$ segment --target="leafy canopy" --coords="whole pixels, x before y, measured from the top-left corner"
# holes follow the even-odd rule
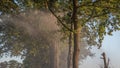
[[[78,8],[77,15],[78,18],[77,19],[79,23],[79,25],[82,29],[81,31],[83,39],[87,40],[89,45],[94,45],[98,44],[100,46],[104,37],[106,34],[111,35],[112,35],[112,32],[115,31],[120,30],[120,10],[117,9],[120,9],[120,1],[118,0],[79,0],[79,2],[77,8]],[[2,13],[3,14],[15,13],[23,11],[30,8],[35,9],[45,9],[49,8],[57,18],[58,20],[59,25],[63,28],[63,30],[67,35],[67,33],[70,28],[70,23],[72,23],[72,19],[71,18],[73,9],[73,5],[71,0],[1,0],[0,3],[0,10]],[[0,32],[3,33],[1,36],[1,37],[8,37],[4,39],[0,38],[2,39],[1,43],[3,44],[2,40],[6,41],[6,40],[14,42],[12,41],[15,41],[8,38],[11,37],[9,33],[7,35],[9,36],[4,36],[4,32],[5,33],[8,33],[5,31],[12,31],[11,29],[5,30],[1,30]],[[14,33],[13,36],[14,34],[15,38],[18,38],[17,34],[19,34],[19,32],[15,32],[17,30],[13,30]],[[3,24],[1,28],[9,28],[7,27],[3,27]],[[9,47],[6,43],[5,46],[7,46]],[[71,31],[75,32],[72,30],[71,30]]]

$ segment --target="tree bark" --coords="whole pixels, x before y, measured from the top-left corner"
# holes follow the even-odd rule
[[[103,58],[102,58],[104,62],[104,68],[108,68],[109,64],[109,58],[107,63],[106,56],[105,52],[102,53]]]
[[[58,49],[58,45],[55,45],[55,49],[54,62],[54,68],[59,68],[59,54]]]
[[[74,34],[74,46],[73,59],[73,68],[78,68],[79,62],[80,49],[79,42],[80,39],[78,38],[80,38],[79,33],[78,25],[77,24],[79,23],[75,23],[74,26],[74,30],[76,30],[76,32]]]
[[[73,13],[72,17],[74,26],[74,46],[73,59],[73,68],[78,68],[79,67],[78,64],[79,66],[79,62],[80,48],[79,44],[80,40],[80,32],[79,27],[80,29],[78,21],[77,18],[78,20],[77,16],[77,12],[78,0],[73,0]]]
[[[58,45],[56,41],[55,40],[53,45],[51,45],[50,50],[50,68],[59,68],[59,48],[58,50],[59,44]]]
[[[68,68],[72,68],[72,62],[73,50],[73,46],[72,45],[73,43],[72,42],[73,34],[70,30],[69,41],[69,45],[68,58]],[[71,29],[72,31],[73,29],[73,25],[71,21],[71,27],[70,25]]]

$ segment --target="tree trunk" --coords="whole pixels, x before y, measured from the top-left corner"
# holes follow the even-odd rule
[[[79,42],[80,42],[79,39],[80,41],[79,37],[80,39],[78,26],[77,24],[79,23],[75,23],[74,26],[74,30],[76,30],[76,32],[74,34],[74,46],[73,59],[73,68],[78,68],[79,62],[80,49]]]
[[[58,46],[59,48],[59,43],[58,45],[56,41],[54,41],[54,43],[50,48],[50,68],[59,68],[59,53],[58,50],[59,52]]]
[[[109,64],[109,58],[107,63],[106,56],[105,52],[102,53],[103,58],[102,58],[104,62],[104,68],[108,68]]]
[[[70,30],[69,41],[69,45],[68,58],[68,68],[72,68],[72,62],[73,50],[72,41],[73,35],[71,31]],[[73,24],[71,22],[71,30],[73,30]]]
[[[73,13],[72,17],[74,26],[74,46],[73,59],[73,68],[78,68],[79,66],[79,62],[80,48],[79,44],[80,40],[80,35],[79,37],[80,33],[79,27],[80,29],[77,16],[77,12],[78,0],[73,0]]]
[[[58,49],[59,45],[59,44],[56,43],[58,42],[54,42],[57,44],[53,45],[55,46],[55,53],[54,57],[55,55],[54,62],[55,60],[54,64],[54,68],[59,68],[59,47]]]

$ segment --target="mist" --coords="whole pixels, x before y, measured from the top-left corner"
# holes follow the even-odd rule
[[[67,68],[67,62],[68,48],[68,44],[67,37],[64,41],[60,39],[65,35],[60,32],[61,28],[62,27],[58,26],[57,19],[49,12],[51,11],[45,10],[30,10],[22,12],[20,14],[10,15],[1,15],[0,20],[1,36],[7,36],[2,39],[6,38],[8,39],[5,39],[5,44],[3,49],[6,49],[7,53],[11,54],[13,56],[20,56],[24,57],[24,59],[23,61],[24,67],[39,68],[58,68],[56,67],[63,68]],[[87,56],[91,56],[93,55],[88,48],[88,44],[84,41],[82,41],[81,46],[81,51],[80,60],[82,60],[86,58]]]

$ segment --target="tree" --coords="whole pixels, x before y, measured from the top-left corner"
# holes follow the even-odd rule
[[[68,68],[72,68],[72,62],[73,50],[73,39],[72,41],[73,37],[73,34],[70,30],[69,35],[69,45],[68,58]],[[73,26],[71,22],[71,30],[73,30]]]
[[[109,68],[109,60],[110,62],[109,57],[107,60],[106,55],[104,51],[101,55],[102,55],[101,59],[103,59],[104,63],[104,68]]]
[[[17,13],[19,8],[15,1],[16,0],[1,0],[0,3],[0,12],[2,12],[2,14],[11,13]]]
[[[8,67],[11,68],[23,68],[23,64],[18,62],[19,61],[11,60],[8,62]]]
[[[22,55],[28,57],[34,57],[37,53],[37,57],[39,55],[40,62],[42,63],[41,65],[45,63],[45,65],[41,67],[43,68],[44,66],[51,65],[48,67],[52,68],[56,68],[57,64],[59,64],[57,60],[59,60],[59,53],[57,51],[60,44],[59,39],[60,41],[60,36],[58,36],[58,31],[59,29],[57,25],[55,24],[56,20],[46,9],[44,13],[43,11],[45,10],[37,11],[39,10],[32,10],[28,11],[24,12],[26,13],[22,13],[18,15],[13,16],[9,15],[5,16],[3,15],[1,18],[2,22],[1,23],[1,27],[3,28],[1,34],[3,31],[3,35],[1,35],[1,43],[6,43],[2,46],[1,47],[1,52],[5,53],[4,52],[4,51],[9,54],[10,52],[13,56],[17,56]],[[42,17],[40,16],[36,16],[36,14],[44,15]],[[48,18],[50,19],[48,20],[44,20],[47,18]],[[30,13],[32,15],[26,15]],[[31,17],[34,16],[36,17]],[[48,17],[52,17],[50,18]],[[18,22],[19,20],[19,24]]]
[[[6,43],[2,46],[1,47],[1,52],[6,53],[11,53],[12,56],[20,56],[18,55],[25,57],[24,62],[24,67],[31,68],[53,68],[58,63],[60,66],[57,67],[63,68],[63,67],[67,68],[66,65],[66,59],[68,48],[66,43],[61,44],[62,42],[60,40],[62,35],[60,34],[59,33],[56,28],[60,28],[55,24],[54,23],[56,22],[50,22],[50,21],[54,21],[54,17],[52,18],[51,14],[47,13],[49,14],[44,13],[41,9],[41,11],[35,10],[31,10],[18,14],[20,15],[10,16],[12,15],[1,16],[1,27],[4,28],[1,33],[5,34],[3,35],[1,35],[2,43]],[[48,23],[45,19],[49,17],[50,15],[49,25]],[[54,49],[55,46],[58,46],[57,50],[60,52],[58,53]],[[60,54],[56,57],[58,58],[54,58],[57,54]],[[56,63],[56,59],[60,61],[58,61]],[[43,15],[42,17],[38,15]],[[84,46],[87,44],[83,45]],[[67,41],[66,39],[65,41]],[[60,48],[59,46],[60,44]],[[31,15],[28,15],[29,14]],[[5,42],[6,41],[8,42]],[[55,52],[57,53],[54,53]]]
[[[1,68],[7,68],[7,64],[9,63],[6,62],[1,62],[0,65]]]
[[[100,48],[103,39],[104,37],[104,35],[109,34],[110,36],[112,31],[113,33],[113,30],[119,30],[119,18],[120,14],[119,16],[120,11],[116,9],[120,8],[119,6],[120,2],[120,1],[116,0],[116,1],[111,0],[105,1],[100,0],[90,1],[92,0],[84,1],[73,0],[71,1],[72,3],[67,2],[69,1],[61,1],[61,4],[64,3],[65,5],[59,5],[63,7],[61,9],[63,8],[64,12],[67,13],[71,10],[70,9],[72,10],[72,15],[71,19],[74,26],[74,29],[72,30],[74,34],[74,45],[73,62],[73,68],[78,68],[79,63],[78,62],[79,58],[79,54],[80,50],[79,47],[79,43],[80,39],[79,39],[81,35],[80,35],[83,28],[85,27],[88,32],[85,32],[90,36],[86,36],[89,44],[94,45],[97,43],[95,42],[93,42],[97,40],[98,45]],[[63,23],[64,21],[61,22],[60,19],[58,19],[61,24],[65,27],[66,27],[66,29],[71,31],[69,27],[68,27],[64,24]],[[58,18],[54,13],[55,12],[52,12],[55,17]],[[71,5],[69,4],[72,4],[72,8],[70,7]],[[92,43],[91,41],[92,39]]]
[[[19,61],[13,60],[9,60],[11,61],[5,61],[0,63],[0,67],[3,68],[23,68],[23,64],[18,62]]]

